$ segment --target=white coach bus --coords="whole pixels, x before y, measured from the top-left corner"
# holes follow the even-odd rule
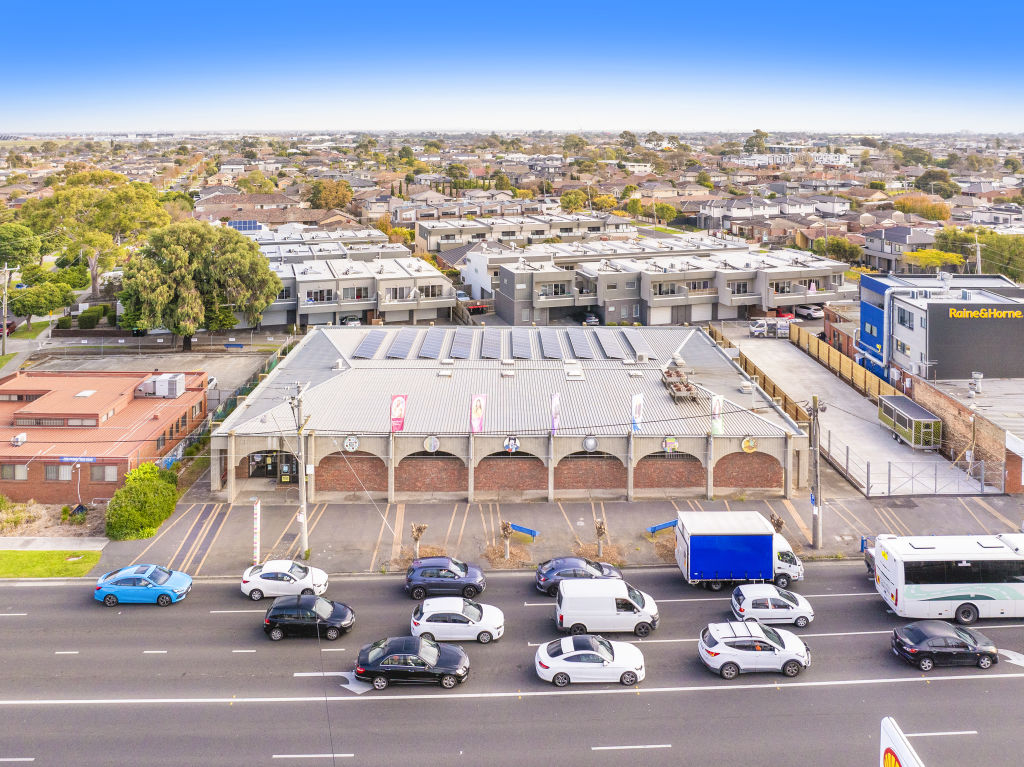
[[[1000,534],[996,535],[929,536],[900,537],[891,535],[878,535],[875,544],[875,582],[877,591],[897,615],[914,619],[953,618],[959,623],[969,625],[981,618],[1003,618],[1024,617],[1024,534]]]

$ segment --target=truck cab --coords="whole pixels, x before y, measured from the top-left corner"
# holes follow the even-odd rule
[[[773,536],[773,551],[775,556],[774,581],[780,588],[788,588],[792,581],[800,581],[804,579],[804,567],[799,557],[795,554],[786,538],[776,532]]]

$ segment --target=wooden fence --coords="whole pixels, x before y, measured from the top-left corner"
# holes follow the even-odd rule
[[[809,355],[834,372],[844,381],[876,403],[879,395],[887,395],[902,394],[902,392],[887,383],[815,335],[794,324],[790,324],[790,340]]]

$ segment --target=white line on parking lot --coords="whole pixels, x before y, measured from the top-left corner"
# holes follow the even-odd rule
[[[915,733],[905,733],[905,737],[921,737],[944,736],[976,735],[979,733],[975,730],[969,731],[951,731],[937,732]]]
[[[329,754],[276,754],[271,757],[274,759],[290,759],[313,758],[351,758],[355,755],[351,753],[336,753],[332,754],[328,753]]]
[[[264,613],[267,611],[263,609],[237,609],[235,610],[210,610],[209,612],[212,614],[224,614],[247,613]]]
[[[233,652],[231,653],[254,653],[257,651],[253,649],[236,649],[231,651]]]
[[[80,651],[55,651],[54,654],[57,655],[78,655]]]
[[[144,653],[142,654],[167,654],[168,650],[146,650],[142,652]]]
[[[672,748],[671,744],[651,744],[649,745],[632,745],[610,746],[595,746],[591,747],[591,751],[618,750],[647,749],[657,749]]]

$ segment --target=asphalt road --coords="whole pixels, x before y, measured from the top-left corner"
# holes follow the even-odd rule
[[[333,644],[295,638],[272,644],[262,633],[262,614],[268,604],[247,602],[233,579],[200,580],[185,601],[167,608],[135,606],[104,607],[93,601],[91,582],[4,583],[0,589],[0,764],[14,760],[41,765],[262,765],[449,763],[472,765],[622,764],[715,765],[827,764],[831,767],[877,765],[879,721],[894,715],[929,767],[958,764],[1017,765],[1022,742],[1016,701],[1024,691],[1024,656],[1004,655],[994,669],[938,669],[925,675],[891,656],[887,633],[899,622],[875,595],[860,563],[810,563],[807,580],[795,587],[815,605],[816,620],[800,633],[813,649],[814,665],[793,681],[774,674],[747,675],[729,683],[705,670],[696,657],[696,636],[705,622],[728,619],[727,596],[687,587],[672,568],[627,570],[626,578],[658,599],[663,623],[642,643],[649,674],[640,686],[586,685],[559,690],[537,679],[532,668],[536,643],[553,639],[553,600],[534,590],[531,573],[491,573],[482,600],[505,610],[506,636],[488,646],[465,643],[473,667],[467,683],[449,692],[433,687],[400,687],[355,693],[341,673],[351,671],[359,647],[382,636],[407,633],[413,602],[402,593],[400,576],[334,578],[326,596],[349,603],[357,613],[354,630]],[[1024,621],[986,621],[980,626],[1004,649],[1024,653]]]

